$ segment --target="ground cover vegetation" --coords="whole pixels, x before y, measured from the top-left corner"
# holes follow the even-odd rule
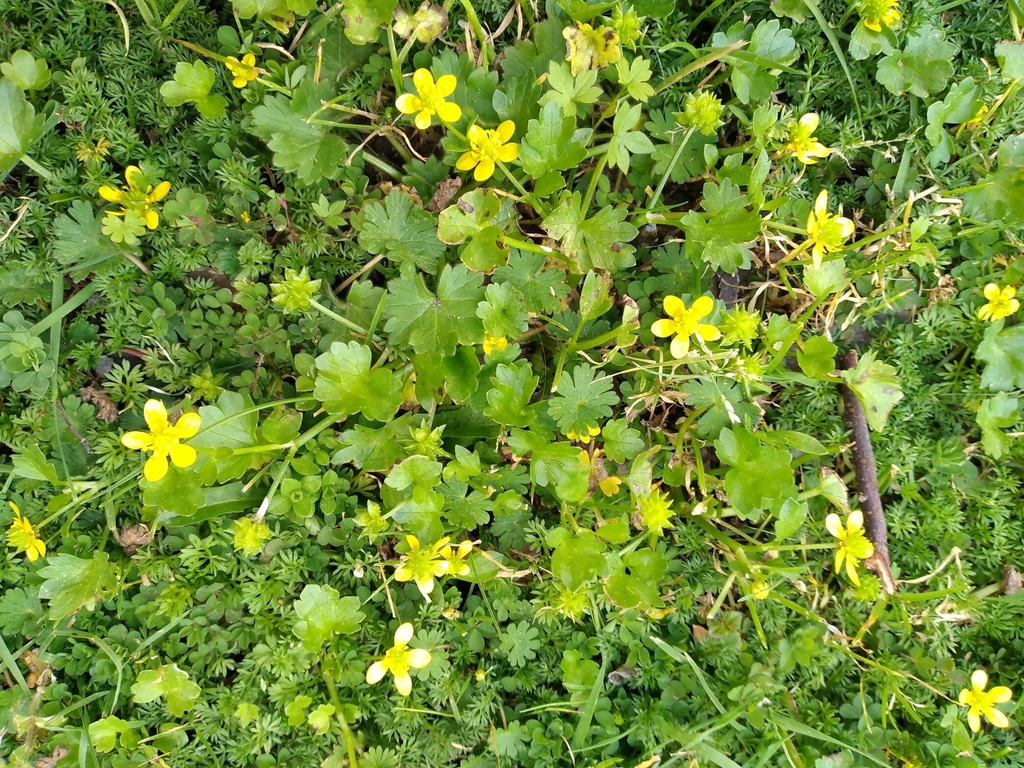
[[[760,2],[450,0],[442,6],[391,0],[105,0],[0,0],[0,585],[0,764],[12,766],[305,766],[908,767],[1024,766],[1019,683],[1024,660],[1021,392],[1024,388],[1024,334],[1016,291],[1024,280],[1024,49],[1021,5],[962,0],[779,0]]]

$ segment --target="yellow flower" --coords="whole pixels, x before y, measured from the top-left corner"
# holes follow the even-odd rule
[[[470,126],[468,133],[470,149],[459,158],[456,164],[457,169],[467,171],[475,167],[474,180],[485,181],[493,175],[497,161],[507,163],[518,158],[518,144],[509,142],[515,130],[514,122],[506,120],[494,130],[487,130],[475,125]]]
[[[989,301],[978,310],[977,317],[982,320],[991,321],[1000,320],[1016,313],[1020,307],[1020,303],[1015,297],[1017,289],[1013,286],[1001,287],[994,283],[988,283],[984,289],[984,296]]]
[[[462,114],[461,109],[457,104],[444,100],[453,93],[457,85],[457,80],[454,75],[443,75],[435,82],[430,71],[424,68],[416,69],[413,78],[413,83],[419,95],[405,94],[398,97],[395,105],[404,114],[417,114],[414,121],[417,128],[425,131],[431,124],[433,115],[437,114],[441,121],[450,123],[459,120]]]
[[[835,251],[842,249],[846,240],[855,232],[855,226],[852,220],[842,217],[843,210],[841,204],[835,217],[827,212],[827,190],[822,190],[816,199],[814,208],[810,214],[807,223],[808,238],[811,244],[812,258],[815,268],[820,267],[823,255]]]
[[[21,515],[19,507],[13,502],[8,501],[15,514],[14,519],[6,535],[7,544],[25,553],[28,560],[34,561],[46,555],[46,544],[39,538],[38,531],[29,520]]]
[[[245,88],[249,82],[256,80],[259,76],[259,70],[255,67],[256,59],[253,54],[249,53],[244,55],[240,62],[236,57],[230,56],[226,57],[225,61],[225,65],[233,76],[232,85],[239,89]]]
[[[76,146],[76,158],[82,162],[97,163],[109,154],[109,149],[112,145],[104,136],[100,136],[95,143],[84,141],[80,143]]]
[[[412,638],[414,631],[413,625],[407,622],[399,626],[394,637],[394,646],[387,651],[383,659],[372,664],[368,669],[366,675],[367,684],[376,684],[389,672],[393,675],[396,688],[401,696],[408,696],[412,689],[412,681],[408,670],[426,667],[431,662],[431,655],[428,650],[408,648],[408,645]]]
[[[859,586],[860,582],[857,572],[857,567],[860,561],[872,556],[874,552],[873,544],[866,538],[863,525],[863,514],[859,511],[854,511],[848,517],[846,530],[843,526],[840,517],[834,513],[828,515],[826,519],[826,529],[841,542],[836,550],[835,561],[835,571],[839,573],[845,560],[847,573],[852,583]]]
[[[467,560],[473,549],[473,542],[468,540],[459,543],[457,549],[453,549],[450,545],[446,547],[443,557],[448,567],[446,573],[457,576],[464,576],[470,573],[471,568]]]
[[[751,584],[749,588],[749,595],[755,600],[762,600],[768,597],[770,593],[770,587],[768,583],[760,578],[756,578]]]
[[[431,602],[429,595],[434,589],[435,578],[449,573],[450,563],[442,557],[450,539],[446,536],[427,549],[422,549],[417,537],[407,534],[406,540],[410,549],[409,553],[402,556],[402,561],[395,570],[394,575],[395,579],[403,582],[413,580],[426,601]]]
[[[881,32],[882,27],[893,28],[897,27],[902,17],[898,9],[899,5],[898,0],[863,0],[859,5],[858,11],[865,27],[875,32]]]
[[[167,410],[160,401],[152,399],[147,401],[144,408],[144,417],[151,432],[131,431],[121,436],[121,443],[130,449],[153,452],[144,467],[144,476],[151,482],[159,481],[166,475],[168,468],[168,456],[176,467],[183,468],[190,466],[196,461],[197,455],[195,449],[179,442],[197,435],[201,424],[201,416],[197,413],[184,413],[174,426],[169,426]]]
[[[601,434],[601,427],[596,427],[587,426],[587,434],[579,434],[572,430],[566,433],[566,437],[570,440],[578,440],[584,444],[589,444],[593,438]]]
[[[813,135],[819,124],[819,116],[815,113],[809,113],[802,116],[798,122],[792,122],[788,124],[789,142],[783,146],[783,152],[793,153],[800,162],[806,164],[813,164],[817,162],[816,158],[827,158],[831,151],[826,147]]]
[[[483,344],[483,350],[485,355],[489,355],[493,352],[498,351],[504,351],[509,344],[505,336],[495,337],[485,333]]]
[[[679,297],[670,295],[664,299],[664,310],[670,319],[660,319],[653,324],[652,331],[659,339],[675,335],[670,347],[673,357],[678,358],[685,357],[689,351],[690,337],[696,335],[707,341],[717,340],[722,334],[716,326],[698,322],[714,310],[714,301],[710,297],[702,296],[696,299],[690,309],[686,308],[685,304]]]
[[[621,478],[609,475],[605,466],[604,461],[599,459],[602,452],[599,448],[595,450],[593,456],[585,449],[581,449],[580,456],[581,461],[589,466],[591,477],[597,481],[597,485],[605,496],[609,497],[613,496],[618,492],[622,482]]]
[[[971,677],[971,688],[961,690],[958,697],[960,703],[969,707],[968,716],[969,725],[974,732],[980,731],[982,715],[997,728],[1009,728],[1009,721],[1006,715],[996,708],[996,704],[1009,702],[1012,697],[1012,690],[1004,686],[997,686],[986,692],[988,678],[985,670],[976,670]]]
[[[144,218],[147,228],[151,230],[156,229],[159,223],[159,214],[149,206],[164,199],[171,189],[170,183],[166,181],[161,182],[154,187],[148,184],[144,188],[140,187],[137,177],[144,175],[138,166],[131,165],[126,168],[125,175],[127,186],[119,189],[106,185],[100,187],[98,191],[101,197],[109,202],[122,204],[123,209],[119,211],[111,211],[113,215],[124,216],[130,208]]]
[[[981,127],[987,118],[990,109],[988,105],[982,104],[977,111],[974,116],[962,125],[962,129],[973,131]]]

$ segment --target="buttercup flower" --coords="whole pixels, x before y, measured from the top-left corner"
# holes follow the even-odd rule
[[[473,542],[468,540],[459,543],[457,549],[453,549],[450,545],[446,546],[443,557],[448,566],[447,571],[448,574],[458,576],[464,576],[470,573],[471,568],[467,560],[473,549]]]
[[[456,164],[457,169],[467,171],[475,167],[474,180],[485,181],[493,175],[497,162],[510,162],[518,158],[518,144],[509,142],[515,130],[514,122],[508,120],[501,123],[497,129],[491,130],[484,129],[474,124],[469,128],[467,137],[471,148],[459,158]]]
[[[755,600],[762,600],[768,597],[770,593],[770,587],[768,583],[761,578],[757,578],[751,583],[748,594]]]
[[[968,716],[968,721],[972,731],[977,732],[981,730],[981,717],[983,716],[997,728],[1009,728],[1009,721],[1006,715],[996,708],[996,704],[1009,702],[1012,697],[1012,690],[1004,686],[993,687],[990,691],[985,691],[988,681],[987,673],[983,670],[976,670],[971,677],[971,688],[961,690],[958,697],[958,702],[969,707]]]
[[[566,437],[570,440],[578,440],[584,444],[589,444],[594,437],[598,436],[601,432],[601,428],[596,426],[587,426],[587,433],[581,433],[579,434],[572,430],[566,433]]]
[[[403,696],[408,696],[412,689],[412,681],[408,670],[426,667],[431,662],[431,654],[425,649],[414,649],[407,647],[414,633],[413,625],[407,622],[399,626],[394,637],[394,646],[387,651],[383,659],[372,664],[368,669],[366,675],[367,684],[376,684],[389,672],[393,675],[397,691]]]
[[[834,251],[841,250],[845,242],[855,232],[855,226],[852,220],[842,217],[843,210],[841,204],[835,217],[827,212],[828,196],[826,190],[822,190],[816,199],[814,208],[810,214],[807,223],[808,238],[811,243],[812,258],[815,268],[820,267],[823,255]]]
[[[721,337],[721,332],[716,326],[698,322],[714,310],[714,300],[703,295],[695,300],[691,308],[687,309],[684,302],[678,297],[670,295],[664,299],[664,311],[669,317],[655,322],[652,327],[653,334],[660,338],[675,336],[670,344],[671,354],[676,358],[685,357],[689,350],[691,336],[696,335],[706,341],[714,341]]]
[[[21,515],[19,507],[13,502],[8,502],[16,515],[6,535],[7,545],[25,553],[28,560],[33,561],[45,556],[46,552],[45,544],[38,535],[38,531],[29,520]]]
[[[1017,312],[1020,307],[1020,302],[1015,298],[1017,290],[1015,286],[1001,287],[994,283],[988,283],[984,289],[984,296],[989,301],[978,310],[977,317],[982,320],[993,321],[1003,319]]]
[[[485,333],[483,344],[483,350],[485,355],[489,355],[493,352],[498,351],[504,351],[509,344],[505,336],[495,337]]]
[[[828,515],[826,519],[826,528],[840,543],[836,551],[835,560],[835,572],[840,572],[845,559],[846,563],[846,572],[852,583],[859,586],[860,582],[857,572],[857,567],[860,561],[872,556],[875,552],[872,543],[866,538],[863,525],[863,514],[859,511],[853,511],[848,518],[845,530],[838,514],[833,513]]]
[[[125,175],[127,186],[117,189],[107,185],[101,186],[98,191],[101,197],[112,203],[120,203],[124,208],[119,211],[112,211],[108,213],[117,216],[124,216],[128,211],[132,211],[143,217],[147,228],[151,230],[156,229],[159,223],[159,214],[150,207],[153,203],[163,200],[172,188],[168,181],[162,181],[154,187],[147,184],[145,188],[139,187],[139,177],[144,175],[138,166],[131,165],[126,168]]]
[[[443,75],[435,82],[431,72],[423,67],[416,70],[413,76],[413,83],[419,95],[403,94],[396,101],[396,107],[404,114],[417,114],[414,121],[417,128],[425,131],[431,124],[433,115],[437,114],[441,121],[450,123],[460,119],[462,113],[459,105],[444,100],[453,93],[457,85],[457,80],[454,75]]]
[[[581,449],[580,456],[581,461],[590,467],[591,482],[596,481],[597,485],[606,497],[614,496],[618,492],[622,482],[621,478],[609,474],[601,456],[602,452],[599,448],[595,450],[593,456],[585,449]]]
[[[882,27],[893,28],[897,27],[902,17],[898,9],[899,5],[898,0],[861,0],[858,6],[858,11],[865,27],[875,32],[881,32]]]
[[[230,56],[226,57],[225,65],[233,76],[232,85],[239,89],[246,87],[248,83],[259,77],[259,72],[255,66],[256,60],[255,56],[250,53],[244,55],[240,62],[236,57]]]
[[[181,468],[189,467],[196,461],[197,455],[195,449],[179,442],[195,436],[198,432],[201,425],[201,416],[197,413],[184,413],[174,426],[169,425],[167,410],[159,400],[149,399],[144,408],[144,417],[151,432],[131,431],[121,436],[121,443],[130,449],[153,452],[144,467],[144,476],[151,482],[159,481],[166,475],[168,468],[168,456],[175,466]]]
[[[434,588],[435,578],[449,573],[450,563],[444,559],[444,554],[450,539],[446,537],[442,538],[428,549],[422,549],[417,537],[407,534],[406,540],[410,548],[410,552],[402,556],[402,561],[396,568],[394,574],[395,579],[402,582],[413,580],[426,601],[431,602],[429,595]]]
[[[813,135],[819,124],[819,116],[815,113],[809,113],[802,116],[798,122],[792,122],[788,124],[789,142],[783,146],[783,152],[794,154],[801,163],[808,164],[813,164],[817,162],[816,158],[824,158],[829,156],[830,150],[826,147]]]

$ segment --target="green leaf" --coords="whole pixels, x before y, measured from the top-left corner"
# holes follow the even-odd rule
[[[605,590],[610,600],[622,608],[636,608],[642,611],[646,611],[664,604],[659,594],[657,584],[667,571],[667,561],[662,553],[648,549],[641,549],[629,553],[621,559],[625,570],[612,574],[605,583]]]
[[[359,610],[361,603],[358,597],[341,597],[333,587],[310,584],[305,586],[299,599],[292,605],[299,620],[293,627],[295,633],[302,641],[304,649],[315,654],[319,653],[327,642],[336,634],[353,634],[358,631],[365,614]]]
[[[35,58],[27,51],[20,49],[15,51],[8,62],[0,63],[0,72],[9,79],[19,88],[23,90],[41,90],[47,87],[51,79],[51,75],[45,60]]]
[[[1019,325],[1003,330],[1001,323],[994,323],[986,330],[983,340],[978,346],[976,353],[977,358],[987,364],[983,372],[981,382],[982,386],[990,390],[1003,391],[1014,389],[1024,389],[1024,326]]]
[[[611,406],[618,404],[619,398],[613,390],[610,376],[595,380],[594,368],[586,364],[578,364],[570,375],[563,376],[556,396],[548,401],[548,411],[551,417],[555,419],[561,432],[567,435],[571,432],[577,435],[587,436],[589,428],[599,428],[612,413]]]
[[[650,139],[641,131],[632,130],[641,119],[641,105],[637,104],[627,108],[621,106],[613,119],[613,135],[609,143],[608,152],[608,159],[609,165],[618,167],[623,173],[628,173],[630,165],[630,155],[654,153],[654,146]]]
[[[22,155],[26,154],[33,144],[43,136],[45,119],[43,115],[36,115],[34,107],[28,102],[20,89],[9,78],[2,78],[0,82],[0,182],[4,179],[19,161]]]
[[[806,519],[809,511],[806,503],[789,498],[782,505],[775,523],[775,540],[780,542],[798,532]]]
[[[998,43],[995,47],[995,51],[1004,79],[1009,80],[1018,80],[1024,77],[1024,43],[1008,40]]]
[[[866,353],[859,361],[855,370],[841,372],[842,377],[857,396],[864,408],[867,421],[873,431],[883,432],[888,415],[903,396],[895,367],[876,360],[874,350]]]
[[[539,381],[539,377],[532,375],[532,369],[528,361],[517,361],[509,365],[499,363],[491,380],[492,386],[486,395],[488,406],[483,413],[502,426],[527,427],[536,416],[537,408],[529,406]]]
[[[436,295],[427,290],[422,276],[401,277],[389,282],[383,312],[388,319],[385,328],[392,346],[411,346],[417,354],[438,352],[446,356],[453,355],[458,344],[476,344],[483,340],[483,326],[476,314],[477,306],[484,296],[482,285],[483,276],[460,265],[445,265],[439,280]]]
[[[243,20],[254,16],[277,29],[280,33],[287,33],[294,23],[296,14],[304,16],[311,12],[315,7],[315,3],[310,0],[231,0],[235,11]]]
[[[571,503],[580,503],[586,499],[589,487],[590,464],[582,459],[580,448],[565,442],[552,442],[550,433],[543,431],[527,431],[515,429],[510,432],[509,446],[516,455],[523,456],[530,453],[530,469],[531,479],[539,486],[550,489],[559,500]]]
[[[506,284],[502,283],[491,283],[485,290],[485,300],[478,304],[477,315],[483,322],[485,332],[495,337],[506,337],[515,339],[528,329],[528,317],[522,306],[523,302],[522,295]]]
[[[501,235],[513,225],[517,217],[512,201],[508,198],[498,198],[494,191],[477,189],[466,194],[455,204],[442,211],[438,217],[437,237],[441,242],[456,246],[469,240],[460,253],[461,260],[472,270],[489,273],[506,262],[509,251],[501,240]],[[436,265],[430,271],[436,270]]]
[[[924,99],[944,89],[949,78],[953,72],[953,60],[958,48],[944,39],[942,30],[925,24],[908,37],[904,49],[884,57],[878,66],[877,80],[893,94],[900,95],[909,92]]]
[[[613,283],[611,276],[605,273],[598,273],[590,270],[585,277],[583,286],[580,292],[579,309],[581,318],[585,322],[596,319],[612,308],[614,304],[614,299],[612,295]]]
[[[468,346],[461,346],[456,351],[455,355],[443,358],[441,364],[441,371],[445,381],[447,395],[457,404],[463,403],[471,397],[479,386],[478,377],[481,367],[474,349]]]
[[[565,273],[556,269],[545,269],[547,262],[545,255],[513,249],[506,265],[497,269],[492,276],[494,280],[508,285],[522,296],[524,309],[530,314],[554,314],[564,308],[564,300],[569,291]]]
[[[117,737],[132,734],[132,730],[127,722],[115,716],[109,716],[90,723],[88,727],[88,734],[90,742],[97,752],[102,753],[109,752],[116,748]]]
[[[413,264],[426,272],[436,272],[439,256],[446,250],[437,235],[438,223],[434,216],[415,204],[411,196],[404,191],[392,190],[386,197],[383,205],[378,202],[371,203],[363,211],[359,239],[359,245],[372,254],[383,254],[400,265]]]
[[[557,102],[550,101],[545,104],[536,120],[530,120],[519,147],[519,160],[524,169],[532,178],[537,179],[550,172],[566,170],[577,167],[586,157],[586,133],[577,130],[575,118],[570,114],[566,114]]]
[[[731,467],[724,477],[724,486],[730,503],[744,519],[756,519],[761,511],[766,511],[779,514],[786,500],[795,498],[798,490],[794,482],[789,451],[762,445],[758,435],[743,427],[733,425],[733,429],[723,429],[714,443],[720,460]]]
[[[88,201],[76,200],[71,203],[69,211],[56,217],[53,224],[52,255],[68,271],[75,280],[82,281],[92,272],[103,275],[122,263],[123,253],[132,250],[120,247],[103,234],[101,219],[95,216],[92,205]]]
[[[956,150],[954,139],[945,128],[945,124],[960,124],[972,119],[984,103],[984,97],[979,86],[975,84],[974,79],[969,77],[951,88],[943,101],[933,103],[928,107],[925,134],[934,149],[928,156],[929,164],[936,165],[948,162],[952,153]]]
[[[377,40],[381,26],[391,21],[397,4],[397,0],[346,0],[341,16],[345,24],[345,35],[355,44],[369,44]]]
[[[193,467],[181,469],[171,464],[166,474],[161,480],[154,482],[144,479],[139,483],[143,489],[143,503],[147,506],[157,508],[163,512],[169,512],[180,516],[189,517],[195,514],[205,502],[200,473]],[[251,461],[251,457],[247,457],[247,461]]]
[[[165,82],[159,90],[166,104],[173,107],[192,102],[201,115],[209,119],[219,119],[226,115],[227,99],[220,95],[209,95],[216,78],[214,71],[202,61],[197,61],[193,64],[179,61],[175,69],[174,80]]]
[[[46,458],[35,443],[27,445],[21,453],[13,455],[12,460],[13,468],[12,475],[33,480],[40,480],[56,486],[61,484],[55,468]]]
[[[188,674],[179,668],[177,664],[163,665],[154,670],[147,670],[140,673],[131,688],[134,702],[142,705],[164,697],[168,710],[172,716],[181,717],[191,708],[201,692],[200,686],[190,680]]]
[[[329,98],[327,83],[323,83],[319,90],[308,77],[296,92],[292,101],[280,94],[267,94],[263,104],[252,111],[251,131],[265,141],[274,154],[273,161],[276,166],[297,175],[302,182],[311,184],[323,178],[337,178],[347,155],[347,146],[341,138],[326,131],[318,125],[306,121],[320,106],[320,97]]]
[[[729,179],[723,179],[721,186],[713,182],[704,183],[702,204],[705,214],[690,210],[680,223],[687,235],[686,247],[687,253],[692,259],[709,263],[713,269],[721,269],[730,274],[741,268],[748,268],[751,262],[751,251],[747,244],[755,240],[760,234],[761,220],[757,210],[748,210],[748,200]]]
[[[108,553],[95,550],[91,559],[84,559],[64,553],[60,553],[49,557],[45,566],[39,570],[39,574],[44,580],[39,590],[39,597],[49,600],[49,618],[54,621],[65,618],[84,608],[91,611],[99,600],[107,599],[117,592],[118,584],[118,570],[110,564]]]
[[[797,351],[797,361],[802,371],[807,375],[813,378],[825,378],[835,370],[835,357],[838,347],[827,339],[821,336],[815,336],[806,341],[802,350]]]
[[[1017,398],[1011,398],[1004,392],[1000,392],[993,398],[986,399],[978,410],[976,418],[981,431],[981,439],[984,450],[991,458],[998,460],[1011,449],[1011,439],[1000,430],[1011,427],[1017,422],[1018,416],[1019,402]]]
[[[215,405],[201,406],[199,411],[202,421],[201,431],[188,442],[197,448],[220,449],[215,462],[215,470],[208,465],[203,467],[204,476],[215,471],[216,482],[224,482],[241,477],[252,466],[252,456],[248,454],[233,456],[228,449],[247,448],[258,444],[257,432],[259,415],[256,411],[244,412],[254,407],[250,396],[224,390],[218,397]]]
[[[582,209],[581,192],[564,192],[561,197],[559,206],[544,219],[542,225],[551,237],[560,241],[564,255],[574,262],[575,270],[583,274],[592,269],[603,269],[613,273],[634,265],[634,247],[627,244],[639,235],[636,227],[626,222],[628,211],[622,208],[604,207],[594,217],[587,219]]]
[[[315,381],[314,396],[323,403],[326,411],[339,420],[358,412],[375,421],[387,421],[394,415],[402,401],[402,383],[392,370],[383,367],[372,369],[371,350],[367,347],[353,341],[348,343],[334,342],[329,351],[316,358],[317,376]]]
[[[601,436],[605,453],[610,460],[621,464],[636,457],[646,446],[641,434],[638,430],[629,427],[625,419],[616,419],[606,423],[602,429]]]
[[[577,105],[586,107],[597,102],[603,92],[597,84],[598,71],[593,69],[586,69],[573,76],[569,65],[564,60],[550,63],[547,83],[552,88],[539,101],[545,108],[550,102],[559,107],[561,114],[570,117],[576,116],[578,109]]]
[[[453,478],[446,481],[439,488],[441,495],[445,498],[444,516],[450,526],[456,529],[471,530],[487,524],[490,519],[490,514],[494,508],[494,503],[484,492],[473,490],[467,495],[469,488],[468,484]]]
[[[745,39],[751,43],[740,52],[724,57],[724,61],[731,65],[730,80],[736,95],[743,104],[760,103],[768,100],[778,84],[777,74],[779,69],[793,63],[800,56],[790,29],[782,29],[778,19],[760,21],[756,28],[741,21],[736,23],[725,33],[716,33],[712,39],[712,47],[722,48]]]
[[[308,722],[314,732],[318,735],[325,733],[329,730],[331,719],[335,712],[335,707],[331,704],[321,704],[308,715]]]
[[[1001,221],[1005,226],[1017,226],[1024,225],[1024,133],[1004,139],[1000,144],[997,156],[998,166],[996,170],[980,179],[975,188],[964,193],[964,210],[967,215],[987,222]]]
[[[615,63],[620,87],[625,88],[630,98],[640,102],[645,102],[651,97],[655,95],[655,90],[648,82],[653,74],[648,60],[639,56],[628,63],[624,57]]]
[[[298,694],[285,708],[285,713],[288,719],[288,723],[293,727],[297,727],[303,724],[306,720],[305,711],[312,702],[312,698],[306,695]]]
[[[604,555],[607,547],[590,531],[583,530],[576,539],[567,537],[555,550],[551,559],[552,574],[571,590],[578,590],[591,580],[608,576],[610,570]]]

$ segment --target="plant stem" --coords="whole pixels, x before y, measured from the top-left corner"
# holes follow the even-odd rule
[[[321,668],[323,676],[328,686],[329,697],[335,708],[335,712],[342,729],[344,739],[348,753],[350,768],[358,768],[355,746],[354,740],[348,724],[343,712],[343,706],[340,701],[332,672],[324,664]]]
[[[466,13],[467,17],[475,36],[477,37],[481,45],[480,64],[486,70],[489,65],[489,54],[487,36],[484,31],[471,0],[461,0],[461,3]]]
[[[375,167],[389,176],[396,182],[400,182],[402,177],[401,172],[393,166],[365,149],[360,153],[365,162]]]
[[[653,196],[650,204],[646,206],[646,210],[650,211],[656,208],[662,193],[676,165],[680,159],[683,151],[696,129],[692,125],[688,130],[672,158]]]
[[[593,174],[587,189],[586,194],[580,209],[580,215],[585,217],[595,193],[599,180],[602,175],[608,159],[607,152],[600,157],[592,173]]]
[[[367,335],[367,330],[331,310],[314,300],[310,300],[310,304],[329,317],[334,320],[354,331],[365,336]]]

